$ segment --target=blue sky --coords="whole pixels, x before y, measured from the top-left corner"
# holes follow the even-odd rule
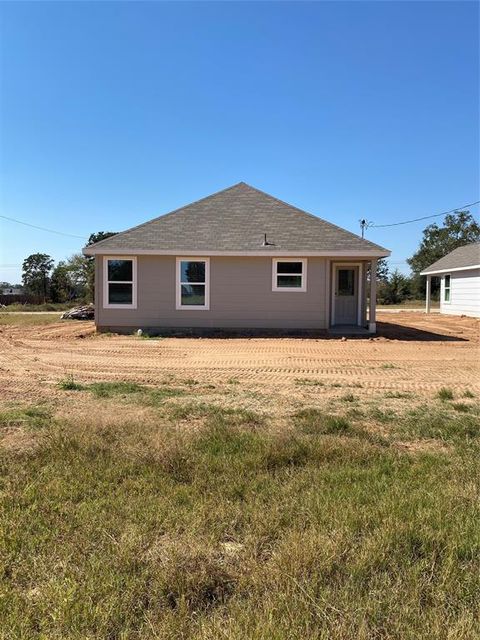
[[[357,233],[361,216],[380,224],[436,213],[479,199],[479,122],[478,4],[473,2],[323,2],[125,3],[1,2],[1,215],[85,237],[98,230],[122,230],[242,180]],[[19,281],[21,260],[32,252],[47,252],[58,260],[80,250],[83,241],[31,229],[0,219],[0,280]],[[392,249],[392,262],[400,265],[416,248],[425,222],[389,229],[370,229],[366,237]]]

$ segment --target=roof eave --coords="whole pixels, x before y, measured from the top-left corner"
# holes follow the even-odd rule
[[[466,266],[447,268],[431,270],[427,270],[420,272],[420,275],[434,275],[453,272],[469,270],[473,269],[480,268],[480,264],[474,264]]]
[[[171,255],[175,256],[179,255],[214,256],[258,257],[267,256],[294,256],[317,257],[348,257],[357,258],[361,257],[370,258],[376,258],[389,257],[391,252],[382,248],[375,249],[369,248],[364,250],[306,251],[282,250],[273,248],[267,251],[227,251],[179,249],[171,250],[138,249],[130,248],[110,248],[105,246],[99,247],[92,246],[82,249],[82,253],[87,256],[102,255]]]

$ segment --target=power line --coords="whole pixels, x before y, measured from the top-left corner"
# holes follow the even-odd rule
[[[377,225],[372,223],[368,223],[368,228],[382,228],[402,225],[411,223],[432,218],[439,217],[462,210],[480,203],[480,200],[472,203],[466,204],[451,210],[440,213],[422,217],[406,221],[388,224],[383,224]]]
[[[9,217],[0,214],[0,218],[26,226],[36,229],[55,234],[65,236],[82,239],[83,240],[87,240],[86,237],[54,230],[35,225],[25,222]]]

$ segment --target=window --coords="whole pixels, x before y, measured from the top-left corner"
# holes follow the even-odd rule
[[[209,262],[208,258],[177,258],[176,309],[205,310],[209,310]]]
[[[272,291],[293,291],[306,292],[306,259],[297,259],[291,260],[277,259],[273,259],[272,286]]]
[[[355,296],[354,286],[355,288],[355,273],[354,269],[338,269],[338,279],[337,296]]]
[[[104,279],[103,306],[107,308],[136,308],[137,304],[136,295],[136,258],[112,257],[105,257],[103,265],[104,275]]]
[[[444,302],[450,302],[451,278],[450,274],[444,276]]]

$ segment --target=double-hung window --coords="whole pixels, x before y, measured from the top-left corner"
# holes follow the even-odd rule
[[[209,258],[177,258],[176,281],[176,308],[187,310],[209,310]]]
[[[103,266],[104,279],[103,296],[103,306],[106,308],[118,308],[133,309],[137,307],[136,278],[136,258],[116,257],[104,257]]]
[[[451,290],[451,278],[450,274],[446,274],[444,277],[444,302],[450,302]]]
[[[306,269],[307,263],[306,259],[273,259],[272,276],[272,291],[291,291],[306,292]]]

